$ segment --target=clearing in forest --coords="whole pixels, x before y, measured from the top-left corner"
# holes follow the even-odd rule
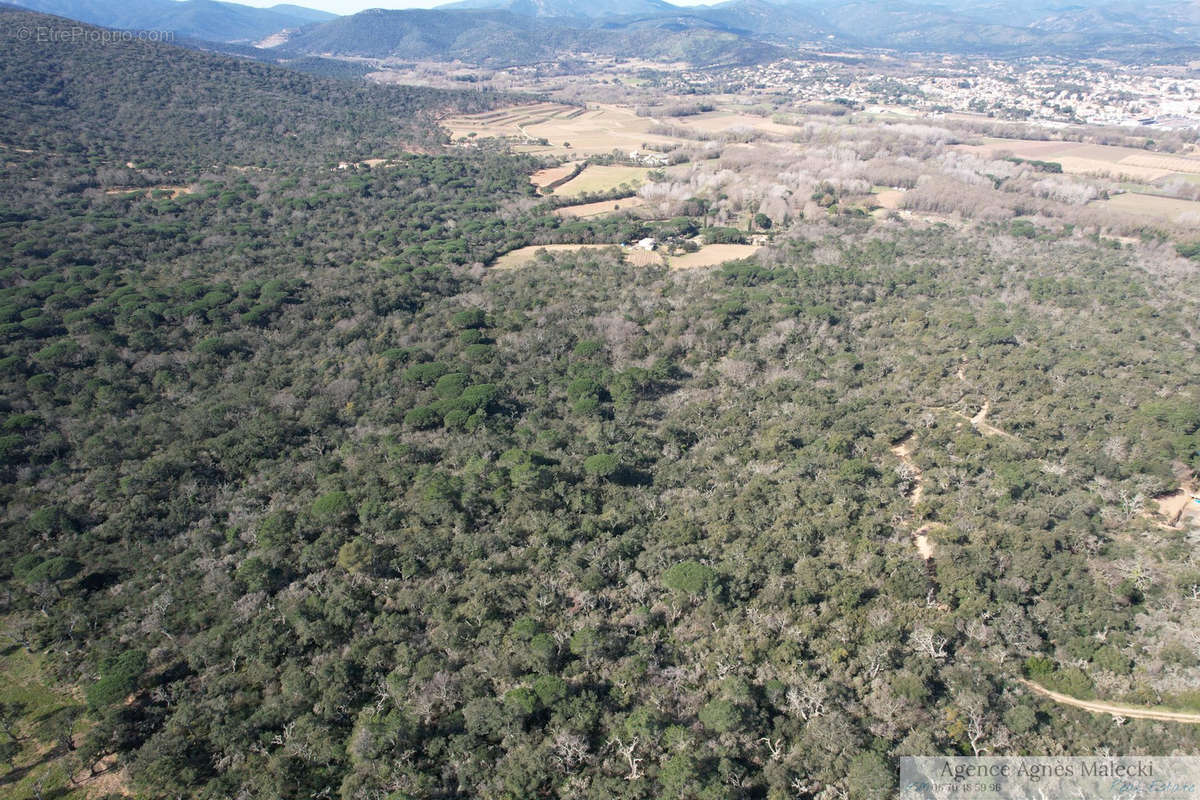
[[[72,747],[78,747],[91,724],[83,714],[84,707],[79,693],[57,685],[49,676],[44,655],[30,652],[21,646],[13,646],[0,653],[0,698],[15,705],[18,712],[12,731],[17,734],[19,747],[6,772],[0,775],[1,794],[6,797],[54,797],[63,800],[74,800],[113,795],[130,796],[127,769],[118,768],[116,755],[109,755],[97,762],[94,772],[86,767],[72,777],[70,770],[76,766],[66,743],[68,736]]]
[[[528,246],[511,251],[497,258],[492,265],[492,269],[503,270],[517,268],[535,262],[540,251],[555,252],[574,252],[591,249],[620,248],[625,261],[636,266],[660,266],[666,263],[672,270],[693,269],[716,266],[730,261],[748,258],[756,254],[760,248],[754,245],[718,244],[704,246],[699,251],[679,256],[666,256],[659,251],[650,251],[611,244],[552,244]]]
[[[1107,199],[1094,201],[1092,205],[1136,215],[1182,224],[1200,224],[1200,202],[1131,192],[1126,192]]]
[[[620,245],[608,244],[548,244],[546,245],[536,245],[519,248],[511,251],[497,258],[492,265],[493,269],[504,270],[524,266],[535,261],[539,252],[546,251],[550,253],[569,252],[576,252],[591,249],[599,249],[616,248],[620,249]]]
[[[188,186],[159,185],[150,187],[121,187],[105,190],[105,195],[128,195],[139,194],[149,197],[153,196],[157,193],[169,194],[171,199],[175,199],[180,196],[194,193],[192,187]]]
[[[357,168],[366,167],[373,168],[381,166],[390,165],[391,161],[386,158],[380,158],[370,158],[356,162],[339,162],[337,168],[342,170],[349,169],[353,167]]]
[[[643,198],[635,196],[618,200],[608,200],[562,207],[555,210],[554,215],[564,218],[592,218],[618,212],[631,210],[645,206],[646,202]]]
[[[551,253],[576,252],[591,250],[618,249],[624,260],[635,266],[660,266],[664,263],[663,256],[657,252],[625,247],[613,244],[550,244],[524,247],[509,252],[497,258],[491,268],[498,270],[505,270],[519,268],[536,262],[539,253],[543,251]]]
[[[900,208],[906,190],[897,188],[879,187],[874,187],[873,190],[872,200],[882,209],[887,210],[895,210]]]
[[[642,185],[646,180],[649,169],[641,167],[613,166],[602,166],[592,165],[583,171],[579,176],[557,188],[555,192],[555,196],[577,197],[587,193],[600,193],[612,191],[626,185],[632,190]]]
[[[1179,525],[1187,519],[1200,518],[1200,503],[1197,503],[1195,498],[1200,495],[1200,490],[1195,483],[1187,483],[1179,490],[1171,494],[1161,496],[1154,498],[1158,506],[1158,511],[1166,521],[1167,526],[1172,527]]]
[[[668,260],[670,268],[674,270],[694,269],[715,266],[731,261],[749,258],[755,255],[761,249],[756,245],[736,244],[712,244],[701,247],[698,251],[679,256],[671,256]]]

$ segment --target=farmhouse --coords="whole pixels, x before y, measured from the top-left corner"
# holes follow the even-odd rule
[[[645,152],[638,150],[631,150],[628,157],[635,163],[647,166],[668,166],[670,163],[670,158],[666,155],[661,153]]]

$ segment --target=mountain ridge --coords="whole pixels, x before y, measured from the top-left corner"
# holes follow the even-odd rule
[[[369,11],[309,27],[285,44],[285,52],[310,55],[335,54],[374,58],[447,58],[498,66],[548,60],[563,52],[592,52],[662,60],[683,60],[699,65],[741,62],[777,57],[799,44],[830,43],[836,46],[918,52],[935,52],[1006,57],[1063,56],[1139,59],[1178,55],[1200,57],[1200,17],[1183,2],[1159,2],[1137,7],[1123,1],[1104,5],[1052,1],[1038,13],[1031,5],[1022,7],[1018,20],[1005,21],[997,4],[964,0],[943,5],[895,0],[819,0],[815,2],[771,2],[767,0],[734,0],[714,6],[675,7],[658,0],[610,0],[601,6],[590,6],[570,0],[468,0],[430,10]],[[647,12],[604,15],[605,10]]]
[[[1065,0],[1001,2],[994,0],[879,0],[733,0],[709,6],[675,6],[665,0],[461,0],[432,9],[369,10],[342,17],[286,3],[263,9],[214,0],[23,0],[23,7],[113,28],[170,31],[180,38],[229,43],[270,42],[263,52],[292,58],[330,55],[380,59],[456,60],[496,67],[542,62],[577,53],[592,53],[707,66],[754,63],[784,57],[798,45],[828,44],[837,47],[1000,57],[1060,56],[1162,61],[1200,59],[1200,8],[1182,0],[1154,0],[1138,4],[1125,0]]]
[[[332,55],[374,58],[431,59],[440,57],[499,66],[547,61],[567,52],[591,52],[612,55],[631,55],[666,61],[688,61],[705,65],[749,63],[781,57],[786,51],[775,45],[741,36],[707,20],[686,15],[608,18],[579,24],[577,20],[552,17],[535,17],[502,10],[447,11],[374,9],[304,29],[274,49],[286,55]]]
[[[642,15],[659,13],[668,14],[676,12],[682,8],[661,0],[598,0],[594,2],[580,3],[575,0],[457,0],[459,1],[439,6],[433,10],[503,10],[516,14],[538,17],[588,18],[595,19],[616,16]]]
[[[220,42],[251,42],[282,30],[335,20],[337,15],[296,5],[281,4],[268,8],[260,8],[216,0],[122,0],[118,3],[107,0],[21,0],[16,5],[27,10],[63,17],[94,25],[123,30],[150,30],[168,32],[175,36]]]

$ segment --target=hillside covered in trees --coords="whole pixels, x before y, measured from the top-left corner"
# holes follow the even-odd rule
[[[43,155],[91,157],[116,166],[135,159],[138,166],[199,169],[217,165],[266,166],[282,162],[319,164],[387,155],[392,149],[432,147],[443,139],[432,122],[437,113],[482,111],[492,106],[496,93],[461,94],[414,87],[366,87],[359,83],[332,81],[239,58],[215,55],[149,41],[123,41],[119,33],[83,27],[66,20],[0,7],[0,38],[6,50],[0,65],[0,91],[7,113],[0,117],[0,137],[9,149],[29,149]],[[95,39],[76,31],[92,31]]]
[[[0,126],[0,462],[4,536],[0,541],[2,660],[37,665],[37,682],[63,699],[43,714],[29,691],[0,697],[0,795],[24,798],[56,787],[64,797],[126,792],[145,798],[885,798],[893,791],[900,754],[1195,753],[1197,728],[1095,715],[1055,705],[1026,689],[1023,677],[1076,696],[1197,710],[1200,572],[1194,539],[1153,519],[1154,499],[1200,470],[1196,264],[1170,249],[983,222],[961,229],[882,226],[869,217],[827,215],[791,224],[757,259],[691,272],[628,265],[617,248],[543,257],[525,269],[489,270],[496,254],[565,239],[618,244],[652,231],[640,220],[562,221],[529,184],[530,157],[442,149],[435,113],[488,107],[488,95],[361,87],[143,42],[51,47],[18,36],[37,16],[0,11],[0,82],[10,113]]]

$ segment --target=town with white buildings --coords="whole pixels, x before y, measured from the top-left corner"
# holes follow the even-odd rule
[[[906,110],[926,116],[949,113],[982,115],[997,119],[1052,125],[1079,124],[1184,128],[1200,128],[1200,63],[1186,66],[1134,66],[1103,62],[1056,62],[1049,59],[1003,60],[945,56],[903,60],[880,54],[815,54],[811,57],[781,60],[769,64],[708,70],[681,70],[661,74],[658,79],[670,89],[686,94],[725,94],[787,96],[797,103],[838,103],[857,110]]]

